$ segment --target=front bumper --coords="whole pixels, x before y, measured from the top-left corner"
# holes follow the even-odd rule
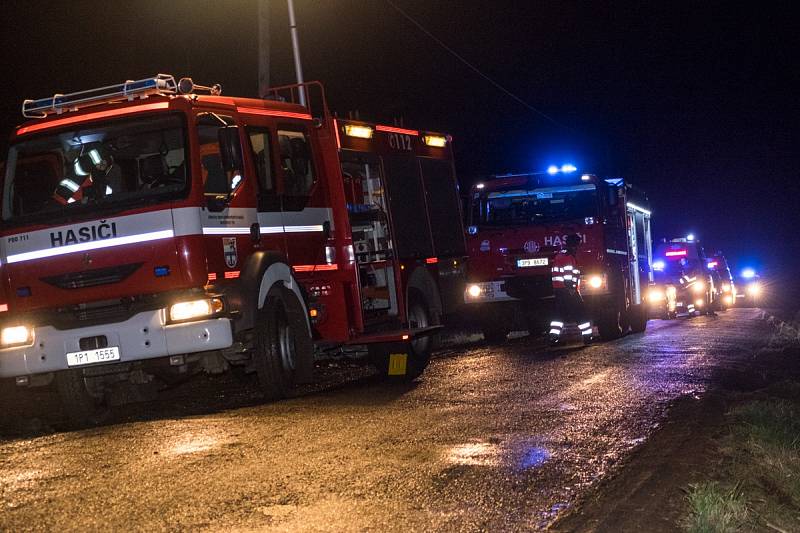
[[[164,308],[140,313],[122,322],[63,330],[59,330],[51,326],[35,327],[33,345],[29,346],[0,350],[0,378],[15,377],[53,372],[68,369],[66,353],[80,351],[79,339],[104,335],[110,346],[120,347],[120,360],[108,364],[123,363],[226,348],[232,345],[233,339],[230,318],[213,318],[177,324],[167,324]]]

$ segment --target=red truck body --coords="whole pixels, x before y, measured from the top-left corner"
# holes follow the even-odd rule
[[[634,198],[636,192],[619,180],[604,180],[588,174],[576,177],[544,177],[534,174],[500,176],[476,185],[471,192],[472,207],[468,241],[469,259],[469,278],[465,301],[475,307],[487,336],[502,339],[513,326],[539,333],[544,329],[550,317],[553,296],[551,269],[553,257],[563,248],[567,234],[579,234],[583,242],[578,251],[578,264],[582,273],[581,291],[603,336],[613,337],[629,327],[643,329],[642,290],[650,282],[650,213],[645,207],[646,198]]]
[[[466,251],[449,135],[335,119],[329,112],[320,83],[275,89],[273,100],[198,94],[190,80],[187,92],[169,75],[154,78],[24,104],[25,112],[43,116],[20,126],[12,137],[3,192],[0,256],[2,261],[0,377],[15,377],[20,385],[46,383],[61,371],[86,378],[101,373],[131,374],[132,369],[168,365],[182,371],[191,361],[212,370],[238,365],[257,371],[259,356],[258,335],[266,319],[292,324],[282,342],[296,360],[284,360],[283,372],[302,380],[311,376],[312,338],[317,351],[349,345],[369,346],[372,355],[388,374],[417,376],[427,362],[430,335],[448,312],[461,303]],[[371,133],[367,139],[352,136],[352,125]],[[292,104],[302,92],[309,106]]]

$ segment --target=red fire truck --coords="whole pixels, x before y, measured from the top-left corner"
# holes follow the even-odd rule
[[[537,174],[501,175],[475,185],[471,192],[471,224],[468,229],[469,273],[465,300],[478,316],[487,340],[503,340],[512,328],[528,328],[533,334],[543,331],[550,319],[553,296],[551,266],[554,255],[562,248],[567,234],[579,234],[584,241],[578,252],[581,275],[581,291],[603,339],[614,339],[630,329],[635,332],[645,331],[647,316],[642,301],[642,293],[652,278],[651,268],[652,246],[649,215],[645,196],[619,179],[602,179],[590,174],[573,176],[569,174],[541,175]]]
[[[36,119],[19,126],[12,138],[4,181],[0,248],[3,300],[0,304],[0,377],[12,377],[22,386],[55,384],[71,414],[81,419],[113,388],[198,371],[221,372],[235,365],[256,374],[267,397],[289,395],[295,384],[311,379],[315,353],[328,350],[365,353],[386,375],[408,379],[419,376],[427,365],[432,339],[443,317],[462,301],[466,249],[449,135],[333,118],[327,107],[322,86],[317,82],[275,89],[270,99],[224,97],[219,86],[203,87],[162,74],[152,78],[24,103],[23,114]]]

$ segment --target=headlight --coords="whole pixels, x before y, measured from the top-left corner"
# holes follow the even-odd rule
[[[725,292],[731,292],[731,286],[728,284],[723,284],[722,287],[722,291]]]
[[[692,291],[696,293],[699,293],[704,291],[706,287],[705,282],[698,280],[692,286]]]
[[[761,289],[759,284],[757,283],[752,283],[748,285],[747,290],[748,294],[752,296],[756,296],[760,293]]]
[[[0,348],[6,348],[16,346],[30,345],[33,341],[33,329],[23,325],[17,325],[19,326],[4,327],[0,333]]]
[[[206,317],[219,313],[223,310],[223,301],[219,298],[206,298],[196,300],[181,302],[172,305],[169,309],[169,314],[170,320],[174,322],[183,321]]]
[[[474,284],[469,286],[467,290],[468,294],[471,298],[478,298],[482,295],[481,294],[482,291],[480,286],[476,284]]]
[[[647,297],[648,301],[653,302],[659,302],[665,300],[666,296],[665,292],[662,290],[657,288],[653,288],[648,291]]]
[[[600,290],[605,289],[607,285],[606,278],[604,274],[592,274],[581,277],[581,286],[590,290]]]
[[[592,288],[597,289],[602,287],[603,283],[603,277],[599,276],[594,275],[596,276],[591,276],[588,281],[589,286]]]
[[[704,301],[703,299],[697,299],[695,302],[695,306],[698,307],[703,307],[705,302]]]
[[[733,299],[732,296],[728,295],[727,295],[725,296],[724,296],[723,300],[726,305],[730,305],[733,303]]]

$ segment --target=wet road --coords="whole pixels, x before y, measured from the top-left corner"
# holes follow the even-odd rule
[[[659,425],[670,402],[686,395],[702,395],[723,370],[745,366],[769,333],[755,310],[738,309],[713,317],[651,322],[646,333],[608,343],[549,352],[525,337],[499,347],[476,344],[441,351],[418,383],[386,386],[368,377],[356,377],[289,401],[253,406],[246,391],[212,385],[205,407],[199,407],[192,388],[167,392],[157,402],[122,411],[119,420],[94,430],[0,440],[0,531],[29,529],[122,530],[186,529],[295,531],[527,530],[546,527],[561,511],[617,465]]]

